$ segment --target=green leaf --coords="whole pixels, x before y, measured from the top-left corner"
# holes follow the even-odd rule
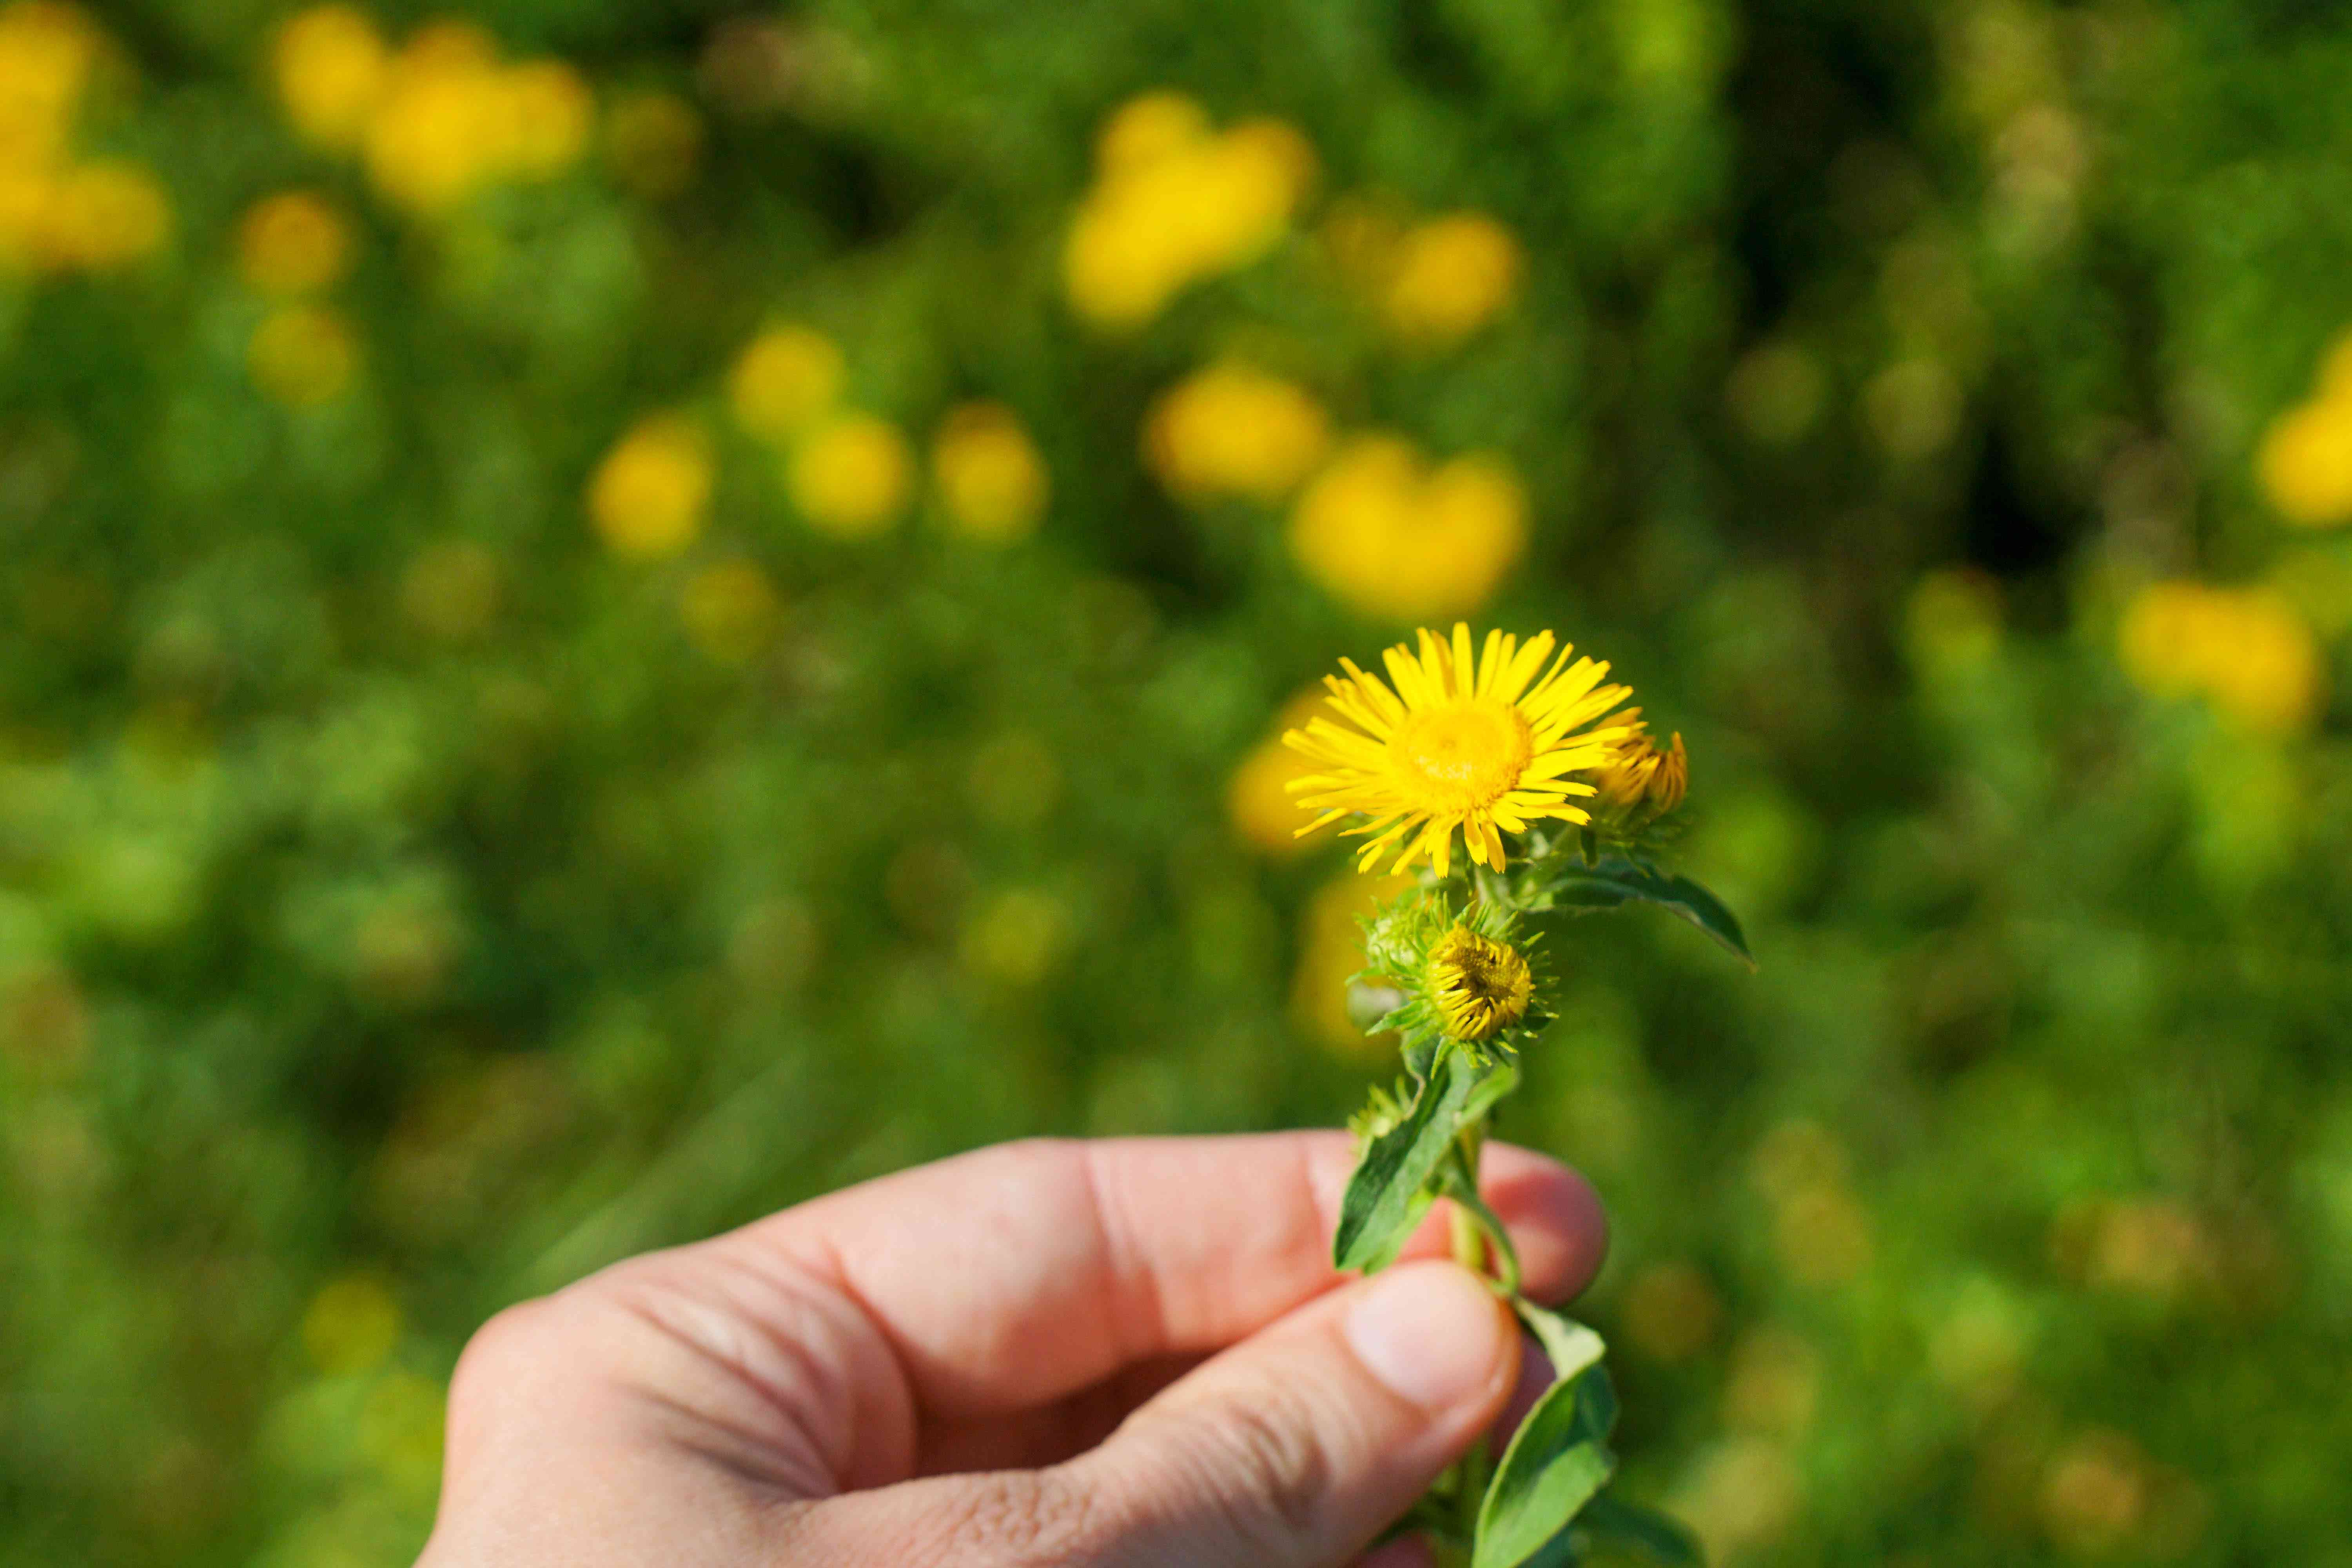
[[[1516,1295],[1511,1304],[1552,1363],[1556,1382],[1570,1381],[1601,1361],[1605,1350],[1604,1342],[1595,1331],[1564,1315]]]
[[[1446,1156],[1474,1091],[1494,1075],[1467,1061],[1459,1050],[1439,1049],[1410,1110],[1395,1128],[1373,1140],[1349,1181],[1334,1239],[1334,1258],[1339,1268],[1371,1270],[1391,1262],[1433,1201],[1433,1179]]]
[[[1513,1437],[1481,1504],[1472,1568],[1519,1568],[1545,1551],[1612,1475],[1616,1460],[1606,1441],[1616,1415],[1614,1396],[1604,1367],[1592,1363],[1576,1376],[1558,1383],[1540,1399]]]
[[[1613,1553],[1632,1552],[1664,1568],[1700,1568],[1705,1557],[1695,1537],[1678,1521],[1664,1514],[1605,1495],[1595,1497],[1576,1519],[1576,1530],[1589,1537],[1588,1547]]]
[[[1589,868],[1573,865],[1548,870],[1520,907],[1527,910],[1559,910],[1580,912],[1613,909],[1636,900],[1655,904],[1688,921],[1754,970],[1756,965],[1737,917],[1710,891],[1689,879],[1613,856]]]

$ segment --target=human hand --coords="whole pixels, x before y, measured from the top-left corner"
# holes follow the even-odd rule
[[[825,1568],[1175,1563],[1305,1568],[1349,1562],[1503,1414],[1520,1374],[1520,1343],[1509,1312],[1465,1269],[1432,1258],[1356,1280],[1332,1272],[1328,1240],[1354,1151],[1339,1132],[1006,1145],[905,1172],[802,1205],[715,1239],[635,1258],[491,1320],[467,1348],[452,1382],[441,1510],[420,1567],[823,1564]],[[1556,1301],[1581,1289],[1598,1266],[1604,1237],[1598,1199],[1580,1176],[1526,1150],[1488,1147],[1484,1195],[1513,1231],[1530,1295]],[[1406,1257],[1443,1250],[1435,1221]]]

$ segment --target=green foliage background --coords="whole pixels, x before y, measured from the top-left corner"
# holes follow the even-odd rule
[[[2352,1344],[2352,1087],[2345,1074],[2352,763],[2343,708],[2284,740],[2134,689],[2113,655],[2119,597],[2149,575],[2288,576],[2331,634],[2352,561],[2266,511],[2249,456],[2352,310],[2352,24],[2290,0],[839,1],[758,17],[832,64],[753,107],[710,87],[723,8],[699,0],[507,0],[473,8],[509,49],[572,58],[602,91],[663,84],[707,111],[701,176],[666,203],[625,196],[597,170],[484,196],[460,247],[401,217],[286,131],[259,67],[279,11],[260,0],[121,0],[95,10],[137,77],[99,140],[153,166],[175,211],[171,253],[120,278],[0,282],[0,961],[12,980],[0,1057],[0,1563],[404,1563],[431,1516],[436,1391],[470,1329],[505,1301],[847,1182],[1000,1138],[1336,1124],[1385,1068],[1318,1046],[1290,1011],[1300,910],[1342,860],[1265,861],[1225,821],[1225,780],[1294,689],[1407,628],[1355,620],[1287,564],[1273,517],[1203,521],[1164,498],[1135,455],[1151,396],[1223,347],[1272,355],[1349,421],[1510,454],[1536,497],[1529,553],[1480,623],[1559,633],[1609,659],[1695,758],[1688,868],[1741,911],[1763,967],[1754,977],[1663,916],[1587,921],[1549,942],[1566,992],[1504,1133],[1580,1162],[1616,1216],[1613,1260],[1584,1310],[1616,1345],[1629,1489],[1690,1516],[1734,1562],[2352,1562],[2351,1422],[2337,1383]],[[1460,350],[1420,359],[1383,352],[1292,247],[1185,298],[1132,342],[1090,333],[1060,301],[1057,249],[1105,112],[1154,86],[1298,125],[1324,160],[1324,185],[1496,214],[1529,258],[1517,306]],[[959,396],[1003,398],[1037,435],[1056,495],[1036,539],[991,552],[924,522],[859,546],[809,534],[749,448],[724,447],[713,527],[684,564],[609,557],[579,500],[593,462],[639,414],[699,399],[769,316],[814,321],[845,345],[860,402],[922,432]],[[247,202],[292,182],[340,191],[364,239],[343,303],[367,348],[359,395],[289,414],[250,388],[228,236]],[[739,554],[781,584],[782,629],[748,666],[710,659],[679,628],[681,574]],[[495,552],[498,612],[454,639],[404,609],[404,574],[451,539]],[[1034,984],[975,971],[971,930],[1010,892],[1047,939]],[[1820,374],[1818,414],[1776,426],[1769,396],[1775,344]]]

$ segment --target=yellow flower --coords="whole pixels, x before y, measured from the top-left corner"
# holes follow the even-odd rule
[[[1440,877],[1450,871],[1452,836],[1459,827],[1473,862],[1498,869],[1506,864],[1501,832],[1519,833],[1541,818],[1587,824],[1591,815],[1570,799],[1595,794],[1594,785],[1567,775],[1607,766],[1626,729],[1584,730],[1631,695],[1627,687],[1601,684],[1609,668],[1564,647],[1546,668],[1556,640],[1546,631],[1521,645],[1512,637],[1491,631],[1475,658],[1467,625],[1456,624],[1449,644],[1424,629],[1418,633],[1419,652],[1401,644],[1383,655],[1391,686],[1343,658],[1347,678],[1326,677],[1330,706],[1355,729],[1319,717],[1284,741],[1328,770],[1294,781],[1289,788],[1320,814],[1301,835],[1352,813],[1369,820],[1345,833],[1370,836],[1358,857],[1362,870],[1396,847],[1393,872],[1426,856]]]
[[[47,167],[63,155],[72,118],[98,54],[99,37],[83,13],[72,6],[42,0],[18,0],[0,10],[0,165],[29,171]]]
[[[1097,169],[1105,178],[1117,178],[1207,141],[1211,129],[1208,116],[1196,101],[1171,89],[1144,93],[1122,105],[1107,119],[1097,135],[1096,150]]]
[[[1533,994],[1533,979],[1525,957],[1511,946],[1458,925],[1441,938],[1429,952],[1427,988],[1449,1037],[1481,1043],[1518,1022],[1525,1015]]]
[[[676,196],[692,184],[702,148],[703,124],[692,107],[675,94],[656,90],[635,92],[615,101],[607,118],[604,137],[604,157],[615,181],[629,193],[650,201]]]
[[[934,442],[932,466],[946,513],[956,531],[966,537],[992,544],[1009,544],[1033,532],[1048,500],[1049,477],[1037,449],[1011,410],[999,403],[971,402],[949,412]]]
[[[2241,726],[2259,731],[2287,734],[2308,728],[2325,699],[2324,668],[2316,637],[2287,602],[2267,590],[2223,588],[2187,580],[2150,584],[2127,606],[2118,629],[2118,651],[2126,670],[2143,689],[2160,697],[2203,696]]]
[[[1143,445],[1146,462],[1172,493],[1192,500],[1235,494],[1272,505],[1291,492],[1322,459],[1329,444],[1328,420],[1321,405],[1300,386],[1244,365],[1227,363],[1202,368],[1161,396],[1149,416]]]
[[[163,189],[143,167],[122,161],[79,164],[64,172],[50,188],[39,234],[41,258],[55,268],[97,271],[117,268],[149,256],[162,247],[171,232],[171,209]]]
[[[1616,716],[1630,731],[1611,763],[1596,776],[1601,804],[1623,825],[1635,826],[1668,815],[1679,806],[1687,793],[1688,759],[1678,731],[1663,750],[1655,743],[1636,707]]]
[[[384,85],[389,62],[386,47],[373,21],[357,8],[331,4],[305,11],[289,20],[277,34],[272,51],[272,66],[279,98],[298,133],[315,145],[335,151],[356,149]]]
[[[492,42],[470,23],[444,22],[418,30],[393,64],[364,131],[364,153],[369,177],[389,200],[421,216],[436,216],[459,204],[496,173],[514,132]]]
[[[665,415],[646,417],[627,432],[601,462],[590,483],[586,500],[593,522],[610,548],[625,557],[652,558],[675,554],[700,533],[713,479],[709,444],[699,426],[684,418]]]
[[[905,437],[894,425],[873,416],[855,413],[841,416],[810,435],[791,455],[787,473],[789,494],[805,520],[820,531],[843,539],[866,538],[889,527],[904,509],[910,487],[912,465]]]
[[[2289,521],[2306,526],[2324,526],[2352,521],[2352,388],[2337,387],[2284,413],[2271,425],[2259,447],[2256,470],[2263,488],[2277,511]]]
[[[842,353],[829,339],[809,328],[786,324],[763,331],[739,356],[728,377],[728,395],[731,413],[744,431],[762,440],[780,444],[835,407],[845,375]]]
[[[1396,251],[1381,302],[1387,325],[1397,337],[1411,342],[1443,345],[1457,342],[1486,324],[1510,302],[1517,290],[1522,265],[1518,244],[1507,228],[1484,214],[1462,213],[1433,219],[1406,233]]]
[[[1427,474],[1416,450],[1396,437],[1366,436],[1349,442],[1299,499],[1288,531],[1292,552],[1309,578],[1343,603],[1367,616],[1401,621],[1462,614],[1475,610],[1490,597],[1525,547],[1527,500],[1516,478],[1496,459],[1474,456],[1457,458]]]
[[[1108,330],[1130,330],[1150,321],[1176,293],[1198,279],[1247,264],[1279,238],[1316,173],[1314,151],[1295,129],[1269,119],[1251,121],[1209,135],[1183,100],[1154,94],[1126,107],[1107,126],[1099,146],[1100,177],[1076,214],[1064,255],[1065,287],[1076,311]]]
[[[343,276],[351,261],[352,239],[349,225],[332,205],[314,192],[295,189],[267,197],[250,206],[239,223],[236,237],[237,267],[246,283],[258,292],[278,297],[297,297],[330,287]]]
[[[496,85],[495,170],[501,174],[544,180],[561,173],[578,162],[590,139],[594,111],[593,98],[577,71],[563,62],[548,59],[524,62],[500,73]]]
[[[1300,852],[1299,831],[1310,820],[1310,814],[1287,789],[1290,783],[1312,769],[1283,739],[1285,732],[1307,724],[1327,699],[1320,685],[1299,690],[1283,706],[1265,736],[1236,767],[1227,784],[1226,800],[1229,820],[1244,840],[1264,853],[1286,858]]]
[[[321,307],[292,304],[271,311],[256,330],[247,348],[247,370],[261,391],[274,401],[289,407],[305,408],[329,404],[348,389],[358,369],[359,347],[351,327],[338,313]]]
[[[1297,963],[1292,984],[1291,1009],[1295,1022],[1334,1055],[1349,1061],[1370,1061],[1388,1054],[1390,1037],[1368,1037],[1349,1014],[1349,979],[1365,966],[1360,921],[1412,884],[1406,877],[1370,878],[1344,874],[1318,889],[1302,913]]]

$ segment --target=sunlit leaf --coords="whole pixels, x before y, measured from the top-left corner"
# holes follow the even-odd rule
[[[1343,1269],[1373,1269],[1392,1261],[1434,1198],[1432,1184],[1464,1120],[1465,1105],[1495,1071],[1469,1063],[1458,1050],[1439,1050],[1410,1110],[1397,1126],[1372,1141],[1351,1176],[1344,1196],[1334,1240],[1334,1261]]]
[[[1572,864],[1545,867],[1522,908],[1531,910],[1556,910],[1581,912],[1616,909],[1633,901],[1655,904],[1688,921],[1751,968],[1756,965],[1737,917],[1712,892],[1692,879],[1617,857],[1607,857],[1592,867]]]
[[[1615,1399],[1604,1367],[1592,1363],[1576,1376],[1558,1383],[1538,1401],[1513,1437],[1481,1503],[1472,1568],[1519,1568],[1548,1547],[1614,1473],[1615,1458],[1606,1442],[1616,1415]]]

